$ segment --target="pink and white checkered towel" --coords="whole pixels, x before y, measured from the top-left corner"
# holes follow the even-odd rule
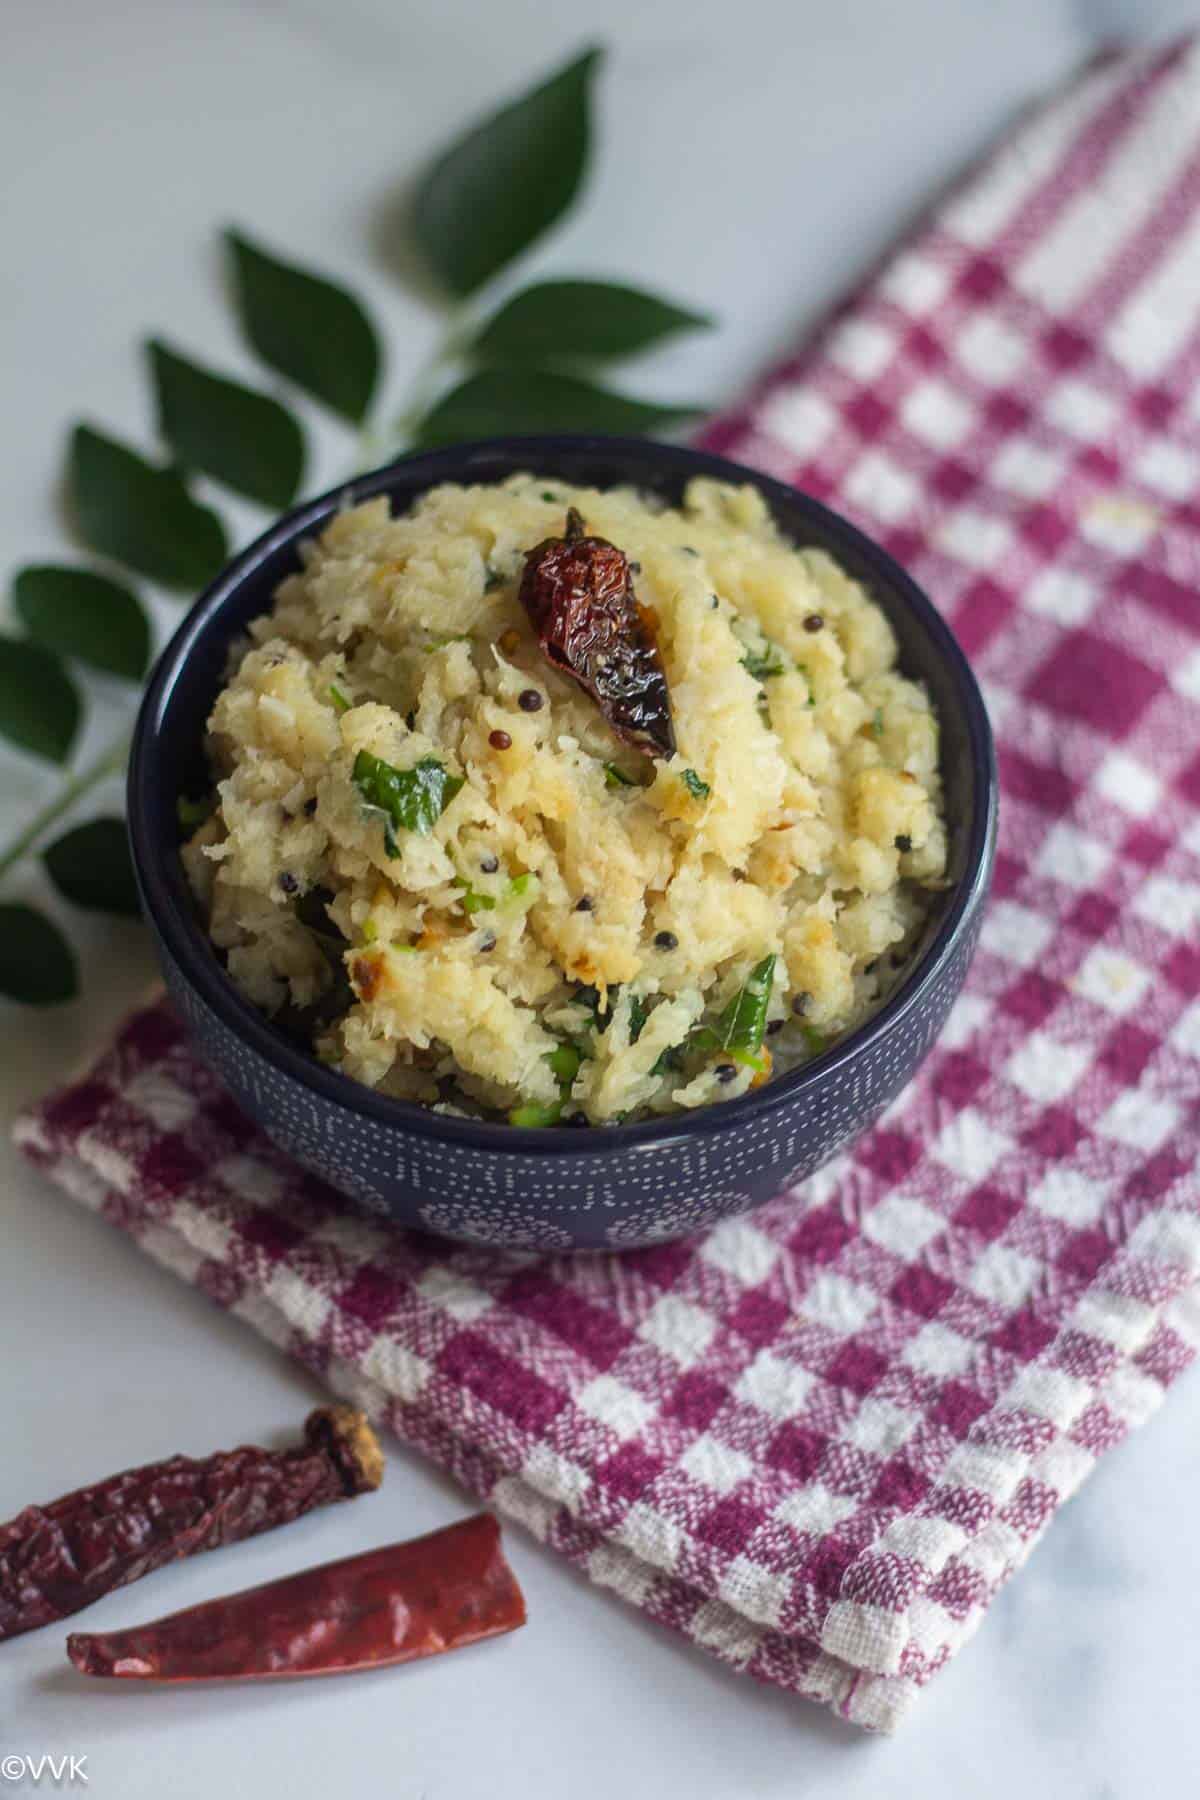
[[[1151,1411],[1200,1345],[1200,942],[1200,49],[1186,45],[1103,60],[1040,112],[706,443],[833,500],[910,566],[951,618],[983,681],[999,737],[1004,796],[996,891],[968,988],[924,1071],[878,1128],[805,1189],[687,1243],[596,1259],[491,1255],[397,1233],[355,1214],[281,1158],[234,1109],[160,1004],[136,1016],[86,1079],[34,1107],[17,1127],[29,1156],[153,1255],[264,1333],[633,1604],[750,1674],[830,1703],[862,1726],[887,1728],[979,1623],[990,1599],[1101,1455]]]

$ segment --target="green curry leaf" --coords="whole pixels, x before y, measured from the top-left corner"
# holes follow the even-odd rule
[[[182,465],[202,472],[266,507],[282,510],[292,503],[302,478],[305,452],[303,433],[294,416],[275,399],[212,372],[183,357],[156,338],[147,345],[157,402],[160,433]]]
[[[412,223],[417,243],[429,265],[452,294],[466,296],[476,290],[536,240],[570,207],[580,187],[588,160],[591,135],[590,102],[591,77],[602,52],[591,47],[550,78],[471,129],[437,158],[419,185],[414,201]]]
[[[615,358],[641,351],[675,334],[712,327],[712,318],[684,309],[645,291],[606,282],[561,280],[538,283],[513,296],[483,325],[472,346],[473,353],[488,361],[530,361]]]
[[[777,956],[771,954],[758,963],[720,1017],[717,1028],[722,1048],[737,1060],[756,1066],[764,1038]]]
[[[381,355],[375,330],[361,302],[346,289],[314,273],[275,258],[233,228],[225,233],[233,267],[235,303],[246,339],[262,360],[334,411],[358,424],[369,409],[380,373]]]
[[[529,368],[487,369],[474,374],[437,401],[417,429],[417,440],[421,446],[431,447],[495,435],[551,431],[593,431],[623,435],[639,435],[678,424],[703,410],[692,406],[643,401],[557,371]]]
[[[81,714],[80,696],[58,657],[38,644],[14,637],[0,637],[0,733],[18,746],[42,758],[60,763],[66,760],[77,732]]]
[[[27,1005],[48,1006],[71,1000],[78,991],[78,969],[74,953],[60,930],[41,913],[24,904],[0,904],[0,995]]]
[[[228,556],[225,530],[217,515],[193,499],[176,470],[152,465],[120,442],[82,423],[74,429],[70,442],[68,472],[69,494],[80,534],[92,548],[170,588],[190,592],[203,588],[219,571]]]
[[[409,769],[400,770],[365,751],[359,751],[353,764],[352,779],[368,809],[383,816],[386,854],[391,858],[400,854],[396,832],[402,829],[428,836],[447,805],[464,785],[463,778],[454,776],[434,757],[426,756]]]
[[[43,857],[51,879],[65,898],[82,907],[106,913],[139,916],[140,906],[124,820],[114,817],[101,817],[70,830],[48,847]]]
[[[71,656],[96,669],[132,681],[140,681],[148,667],[151,639],[148,618],[137,596],[129,588],[86,568],[54,565],[31,565],[18,570],[13,583],[14,609],[32,640],[61,656]]]
[[[771,954],[758,963],[717,1019],[715,1027],[702,1027],[692,1034],[689,1044],[694,1050],[723,1052],[733,1060],[758,1071],[763,1067],[761,1055],[777,957]]]

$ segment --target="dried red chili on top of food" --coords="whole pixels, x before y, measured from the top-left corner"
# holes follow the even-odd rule
[[[568,510],[564,537],[546,539],[527,554],[520,596],[548,660],[590,694],[615,732],[652,757],[669,758],[676,748],[667,683],[648,612],[639,603],[633,589],[629,562],[624,553],[609,541],[585,534],[584,521],[576,508]]]

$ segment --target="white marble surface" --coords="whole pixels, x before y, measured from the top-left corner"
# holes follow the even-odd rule
[[[818,6],[799,0],[558,0],[261,0],[254,6],[207,0],[5,0],[0,16],[4,101],[0,111],[0,556],[5,567],[61,549],[53,482],[65,425],[82,413],[137,438],[149,415],[135,345],[152,328],[236,370],[244,364],[219,295],[212,229],[234,217],[276,244],[348,272],[369,295],[392,344],[388,402],[397,402],[436,325],[372,249],[388,194],[462,118],[588,38],[614,47],[602,94],[606,144],[586,210],[536,260],[546,270],[628,274],[714,307],[723,329],[664,356],[642,378],[658,392],[722,400],[797,329],[1024,103],[1115,30],[1175,28],[1189,9],[1155,0],[849,0]],[[515,1532],[511,1550],[529,1594],[532,1625],[520,1637],[429,1666],[330,1684],[214,1693],[89,1689],[65,1668],[57,1629],[0,1648],[0,1754],[73,1751],[87,1756],[90,1791],[123,1799],[387,1793],[397,1800],[514,1800],[561,1794],[730,1800],[761,1796],[1029,1796],[1114,1800],[1197,1791],[1200,1545],[1195,1529],[1200,1378],[1193,1376],[1137,1440],[1110,1458],[894,1741],[868,1741],[815,1708],[734,1677],[618,1606]],[[0,1148],[0,1514],[151,1455],[277,1434],[313,1397],[308,1379],[24,1170]],[[386,1489],[352,1508],[165,1574],[89,1615],[97,1629],[154,1614],[448,1519],[463,1500],[436,1472],[396,1448]],[[87,998],[51,1015],[1,1008],[3,1112],[77,1063],[151,975],[139,929],[98,924],[80,929]],[[2,835],[50,785],[36,764],[0,752]],[[349,449],[323,438],[319,474],[340,474]],[[112,727],[119,699],[97,706],[90,741]],[[4,896],[37,889],[29,871]]]

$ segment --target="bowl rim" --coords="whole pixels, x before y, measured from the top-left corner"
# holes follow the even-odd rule
[[[127,812],[134,862],[145,909],[177,968],[223,1025],[275,1068],[324,1100],[405,1132],[528,1157],[587,1157],[619,1149],[668,1149],[674,1143],[735,1129],[782,1109],[901,1028],[927,997],[986,893],[994,860],[998,810],[998,785],[993,734],[975,675],[946,621],[916,581],[879,544],[817,498],[752,468],[707,451],[643,439],[592,434],[532,434],[483,440],[404,456],[335,486],[283,515],[230,562],[199,596],[159,655],[135,723],[127,780]],[[524,1127],[449,1116],[376,1091],[322,1064],[288,1041],[236,988],[176,887],[168,866],[178,846],[157,843],[150,799],[156,777],[165,780],[155,750],[187,659],[243,585],[270,556],[318,530],[336,511],[391,492],[399,474],[427,489],[448,480],[504,479],[526,465],[552,476],[554,458],[569,455],[609,458],[689,476],[752,483],[776,516],[783,506],[815,522],[823,542],[845,550],[909,607],[951,676],[967,731],[975,805],[959,888],[920,959],[881,1008],[829,1049],[750,1093],[680,1114],[581,1131],[570,1126]]]

